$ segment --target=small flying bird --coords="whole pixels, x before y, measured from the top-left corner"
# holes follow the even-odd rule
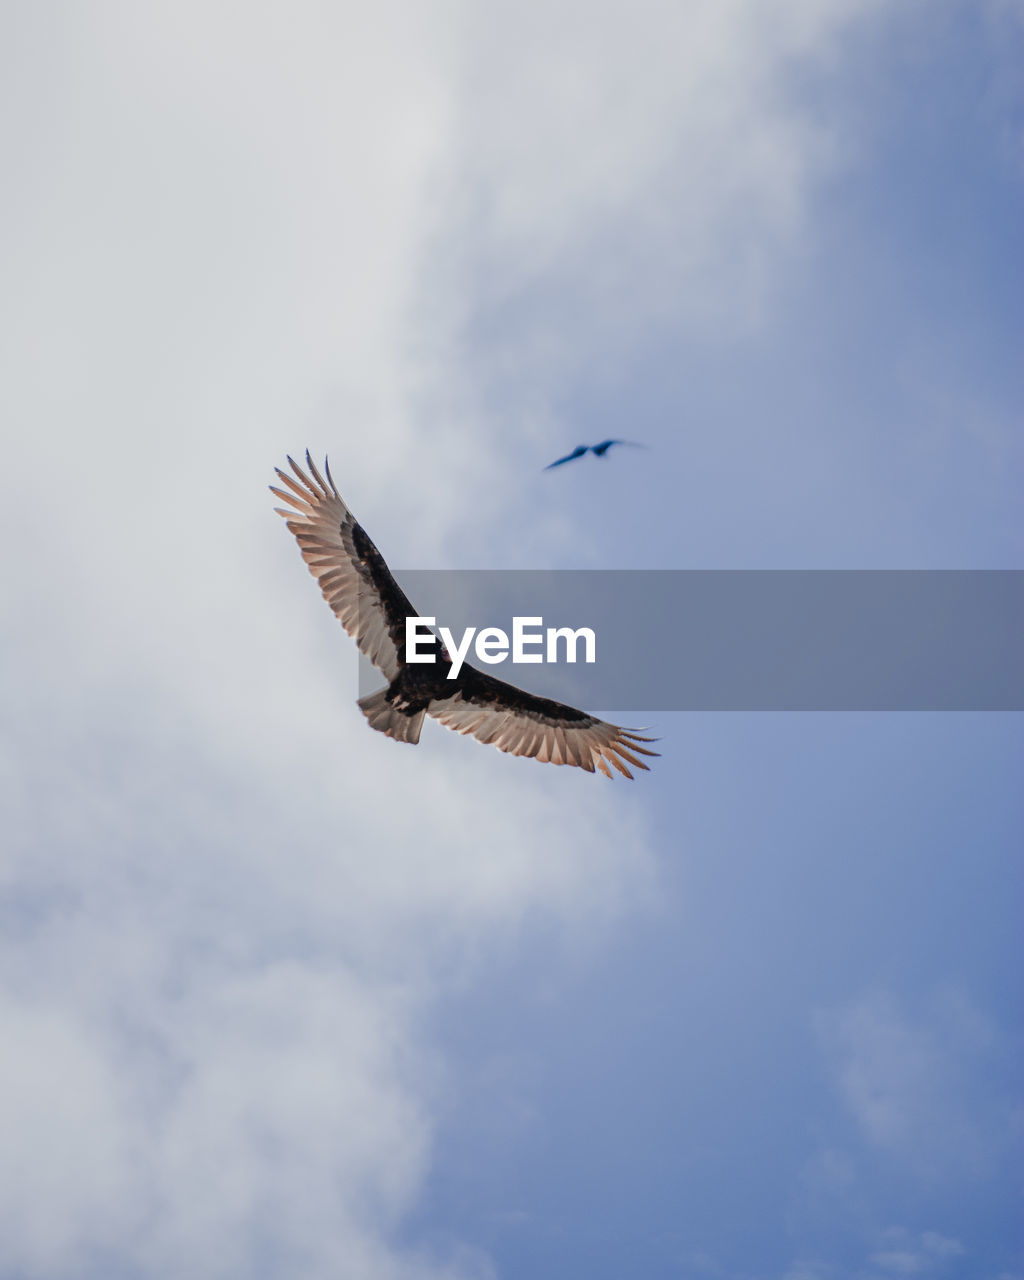
[[[396,582],[379,552],[340,497],[325,461],[325,480],[306,451],[308,474],[289,457],[292,475],[274,468],[284,488],[269,487],[290,509],[276,508],[297,540],[302,556],[331,608],[361,650],[383,673],[389,685],[357,702],[372,727],[401,742],[418,743],[425,715],[505,752],[559,765],[566,764],[612,776],[609,763],[628,779],[633,777],[627,765],[648,770],[640,756],[658,755],[641,744],[655,741],[563,704],[525,692],[463,662],[455,680],[447,677],[453,663],[439,639],[433,637],[434,662],[409,664],[406,660],[406,617],[420,617]],[[420,638],[419,651],[430,650],[425,636]]]
[[[549,464],[544,469],[552,469],[582,457],[589,452],[603,458],[611,447],[617,445],[642,448],[645,446],[632,442],[615,439],[609,439],[599,444],[591,446],[585,445],[579,445],[569,454]]]

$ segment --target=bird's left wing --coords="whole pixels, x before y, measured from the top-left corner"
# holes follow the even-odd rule
[[[380,553],[339,496],[325,459],[326,480],[306,452],[307,473],[289,456],[288,461],[295,478],[279,468],[274,470],[287,490],[271,486],[271,490],[292,509],[276,508],[298,542],[302,556],[331,608],[361,649],[390,681],[397,675],[405,660],[405,619],[417,612],[397,584]]]
[[[655,741],[629,729],[624,729],[566,705],[528,693],[464,663],[458,678],[458,688],[449,698],[433,700],[426,712],[448,727],[512,754],[536,758],[542,762],[573,765],[592,773],[597,769],[612,778],[609,763],[627,778],[633,778],[627,763],[645,771],[649,767],[638,756],[658,756],[641,744]]]

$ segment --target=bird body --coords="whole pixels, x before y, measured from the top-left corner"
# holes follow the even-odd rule
[[[592,452],[595,456],[603,458],[613,446],[620,445],[643,448],[644,446],[632,442],[616,439],[608,439],[596,445],[579,445],[569,454],[553,462],[544,468],[546,470],[555,468],[584,456],[587,452]]]
[[[328,604],[362,651],[383,672],[387,686],[357,701],[371,727],[398,741],[418,744],[424,718],[428,715],[450,728],[511,753],[557,764],[568,764],[612,776],[609,764],[630,779],[629,764],[644,770],[649,767],[638,757],[658,755],[643,745],[653,740],[555,701],[536,696],[463,663],[452,680],[452,661],[438,638],[433,637],[434,662],[408,663],[406,655],[406,618],[419,616],[391,574],[382,556],[340,497],[325,463],[326,479],[306,452],[307,473],[289,457],[292,476],[277,467],[275,471],[285,488],[270,488],[289,508],[279,508]],[[430,640],[419,639],[420,652],[430,652]]]

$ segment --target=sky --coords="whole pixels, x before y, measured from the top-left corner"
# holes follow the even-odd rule
[[[1010,569],[1023,567],[1024,10],[1016,0],[734,0],[337,4],[97,3],[7,6],[1,15],[0,406],[6,468],[0,683],[0,1278],[403,1280],[620,1280],[1024,1280],[1021,1048],[1021,716],[1013,713],[658,713],[661,757],[633,784],[512,758],[428,724],[415,751],[370,732],[358,710],[356,649],[319,598],[265,488],[288,453],[329,454],[338,488],[394,569]],[[544,473],[550,460],[611,435],[647,445]]]

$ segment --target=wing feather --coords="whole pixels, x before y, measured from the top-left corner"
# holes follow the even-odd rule
[[[648,767],[639,757],[659,754],[640,744],[655,741],[629,729],[624,729],[566,705],[533,695],[464,663],[454,694],[432,701],[426,709],[429,715],[448,727],[508,753],[534,758],[541,762],[572,765],[593,773],[597,769],[611,778],[609,765],[629,779],[633,776],[627,765],[647,771]]]
[[[271,491],[289,507],[276,509],[297,541],[303,558],[320,587],[328,604],[361,649],[389,680],[395,679],[405,661],[405,619],[417,612],[396,583],[379,552],[340,497],[331,476],[329,465],[325,463],[326,479],[306,451],[308,474],[289,456],[288,461],[294,476],[279,468],[274,468],[283,488],[271,486]]]

